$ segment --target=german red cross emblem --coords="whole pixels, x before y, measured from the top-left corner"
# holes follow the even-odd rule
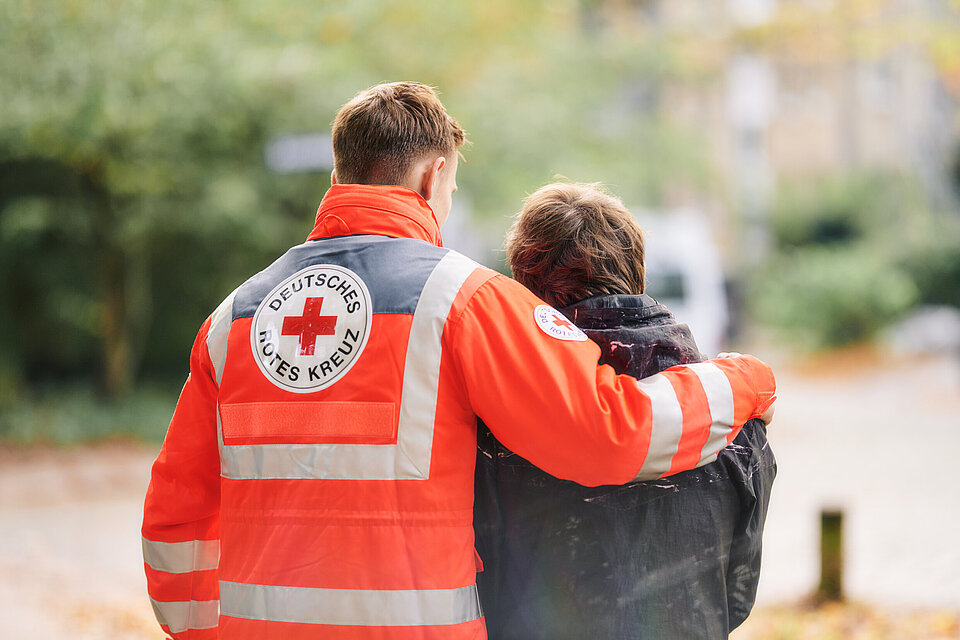
[[[324,297],[307,297],[302,316],[292,316],[284,317],[282,326],[281,335],[299,335],[300,339],[299,344],[298,355],[315,355],[316,338],[321,335],[334,335],[338,316],[320,315]]]
[[[261,372],[275,385],[286,390],[301,393],[313,392],[330,386],[346,374],[356,361],[366,345],[372,318],[372,306],[369,291],[357,274],[341,266],[325,264],[307,267],[281,282],[261,302],[253,318],[251,330],[251,347]]]
[[[549,305],[538,305],[534,311],[534,317],[538,326],[543,332],[552,337],[557,339],[569,341],[584,341],[589,338],[575,325],[558,311]]]

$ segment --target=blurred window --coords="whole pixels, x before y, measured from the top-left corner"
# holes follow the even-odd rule
[[[661,272],[654,274],[648,274],[648,281],[646,287],[646,293],[657,300],[666,303],[671,300],[676,301],[683,301],[686,296],[685,284],[683,275],[677,271],[670,272]]]

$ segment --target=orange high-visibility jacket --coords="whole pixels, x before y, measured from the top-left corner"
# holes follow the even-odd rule
[[[457,639],[487,637],[475,589],[476,570],[472,517],[477,415],[506,446],[554,475],[589,485],[622,483],[712,462],[746,420],[761,415],[774,400],[775,384],[770,368],[750,356],[676,367],[639,382],[597,364],[599,350],[578,329],[520,285],[442,246],[435,216],[421,196],[403,187],[334,185],[324,198],[310,238],[235,290],[202,325],[191,354],[190,371],[151,478],[144,509],[143,545],[149,595],[163,630],[178,639],[334,638]]]

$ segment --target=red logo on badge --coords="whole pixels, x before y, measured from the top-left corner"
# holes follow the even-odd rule
[[[534,311],[534,315],[537,325],[543,332],[552,337],[560,340],[573,341],[584,341],[589,338],[575,325],[558,311],[549,305],[538,305]]]
[[[324,297],[307,297],[302,316],[290,316],[284,317],[281,331],[281,335],[300,335],[298,355],[314,356],[317,337],[323,335],[334,335],[338,316],[326,316],[320,315]]]

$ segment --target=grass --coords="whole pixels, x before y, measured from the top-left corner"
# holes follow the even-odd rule
[[[78,385],[49,386],[24,392],[14,399],[7,399],[0,407],[0,445],[17,446],[51,445],[67,446],[119,439],[129,439],[153,443],[161,442],[175,406],[177,394],[168,388],[144,386],[119,399],[107,401],[91,387]]]

